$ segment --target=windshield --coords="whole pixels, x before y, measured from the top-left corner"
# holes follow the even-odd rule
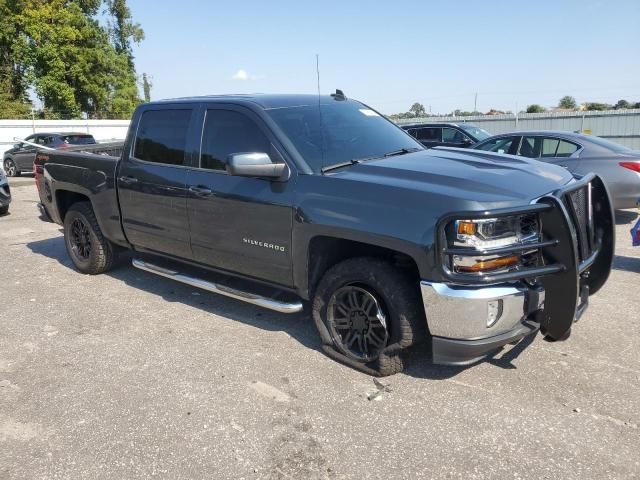
[[[476,139],[479,141],[485,140],[485,139],[490,137],[491,135],[490,133],[483,129],[475,126],[462,124],[461,127],[462,128]]]
[[[597,145],[617,153],[626,153],[632,150],[627,147],[617,143],[595,136],[587,136],[586,138],[591,142]]]
[[[289,138],[299,153],[314,172],[320,172],[326,167],[355,160],[382,156],[388,153],[404,149],[422,149],[424,148],[401,129],[377,113],[356,101],[348,100],[335,100],[329,103],[270,109],[266,111]]]

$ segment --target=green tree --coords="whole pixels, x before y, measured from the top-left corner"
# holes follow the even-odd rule
[[[410,114],[411,113],[416,117],[421,117],[426,116],[426,110],[424,106],[420,103],[417,102],[413,104],[409,110]]]
[[[32,107],[28,99],[27,92],[27,83],[24,64],[24,51],[21,47],[20,37],[21,33],[15,19],[19,6],[18,0],[0,0],[0,118],[28,118]]]
[[[528,106],[527,105],[526,113],[542,113],[546,111],[546,109],[542,106],[538,104],[532,104]]]
[[[133,34],[129,29],[131,16],[125,2],[119,0],[117,11],[122,19],[118,37],[111,42],[110,31],[99,23],[101,0],[16,0],[12,20],[16,30],[12,54],[21,64],[21,71],[26,82],[43,102],[45,115],[64,118],[75,118],[84,112],[93,117],[128,117],[140,102],[133,59],[129,47],[128,39],[140,39],[142,34],[140,27],[136,24]]]
[[[151,101],[151,92],[152,84],[148,77],[146,73],[143,73],[143,89],[144,101],[147,103]]]
[[[573,110],[577,108],[577,103],[574,97],[568,95],[563,97],[559,100],[558,107],[565,109],[569,109]]]
[[[612,109],[612,106],[608,104],[604,103],[594,102],[589,102],[584,105],[585,110],[590,111],[600,111]]]
[[[125,0],[106,0],[108,10],[113,19],[111,26],[111,33],[116,51],[127,56],[133,66],[132,43],[140,43],[144,38],[144,32],[140,25],[133,22],[130,10],[127,5]]]
[[[632,104],[626,100],[622,99],[621,99],[614,105],[614,109],[627,109],[632,108]]]

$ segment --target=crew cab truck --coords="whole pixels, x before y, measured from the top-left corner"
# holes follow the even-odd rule
[[[614,244],[613,215],[609,195],[599,176],[575,178],[563,168],[524,158],[458,149],[426,149],[412,137],[371,108],[338,92],[333,95],[242,95],[189,98],[143,104],[135,111],[121,157],[61,152],[40,152],[35,167],[41,178],[40,200],[55,222],[63,225],[67,251],[80,273],[99,274],[111,269],[127,250],[135,267],[178,281],[284,313],[299,312],[307,301],[324,350],[333,358],[376,376],[400,372],[409,347],[430,348],[435,363],[465,365],[540,330],[549,340],[565,339],[588,305],[588,298],[603,286],[611,268]]]

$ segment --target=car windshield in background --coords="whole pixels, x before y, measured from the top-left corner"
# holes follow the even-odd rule
[[[610,150],[617,153],[627,153],[631,151],[631,149],[627,147],[617,143],[595,136],[588,136],[588,141],[589,141],[599,146]]]
[[[396,152],[402,153],[406,150],[423,149],[421,145],[401,129],[374,111],[364,105],[352,100],[338,100],[328,103],[323,99],[323,104],[307,105],[270,109],[266,111],[292,142],[300,154],[313,171],[320,172],[326,167],[356,160],[379,157]]]
[[[492,135],[485,130],[481,128],[463,124],[459,126],[479,141],[484,140]]]
[[[89,135],[66,135],[61,137],[64,142],[69,144],[76,145],[84,145],[95,144],[96,142],[93,136]]]

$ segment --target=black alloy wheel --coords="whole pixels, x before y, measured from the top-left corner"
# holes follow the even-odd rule
[[[327,308],[327,324],[329,332],[334,343],[344,354],[356,360],[368,362],[378,358],[383,349],[387,346],[389,338],[389,332],[387,324],[387,316],[381,301],[373,291],[364,285],[354,284],[349,284],[335,291],[329,301]]]
[[[92,245],[90,231],[88,225],[80,218],[75,218],[72,223],[71,228],[71,234],[70,243],[72,252],[80,259],[83,261],[88,261],[91,254],[91,247]]]

